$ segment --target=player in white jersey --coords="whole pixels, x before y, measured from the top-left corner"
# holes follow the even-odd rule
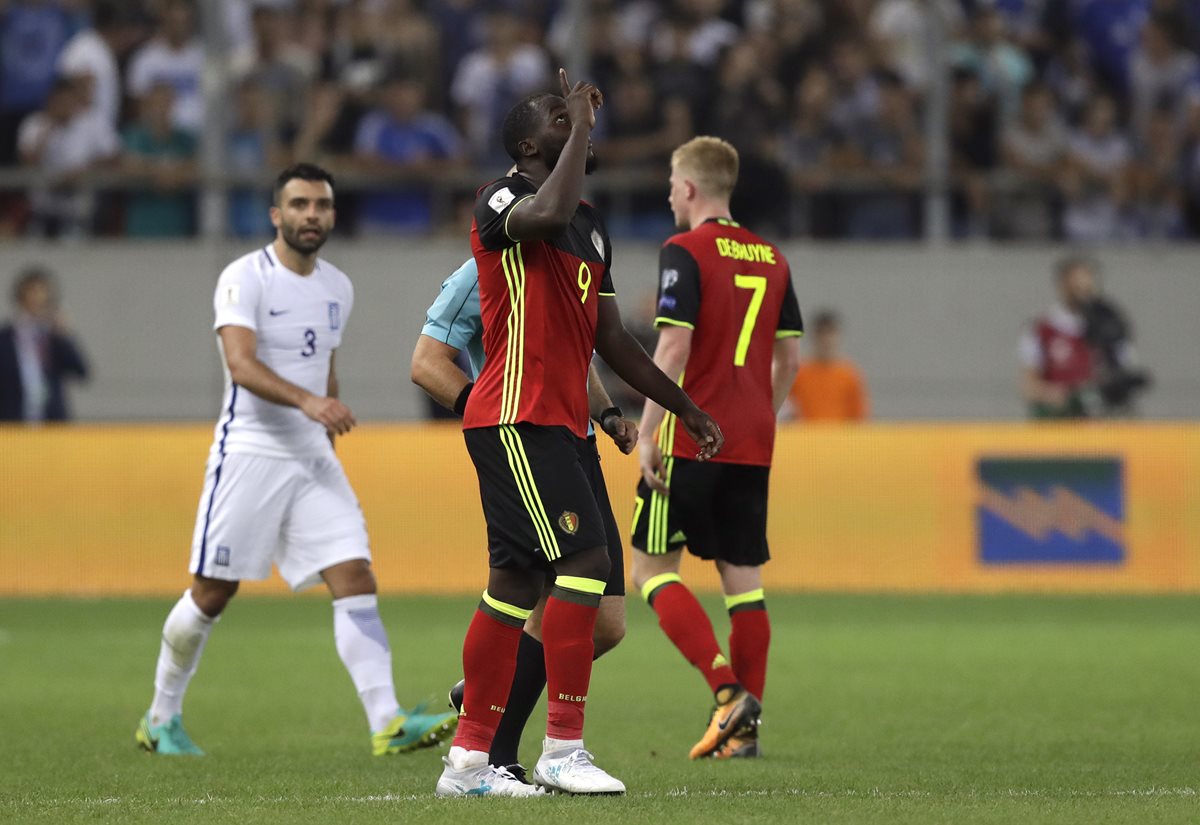
[[[302,163],[279,174],[270,215],[278,233],[272,243],[231,263],[220,276],[214,299],[216,334],[225,366],[225,395],[206,472],[192,545],[192,584],[166,618],[157,667],[153,703],[137,728],[136,740],[143,749],[162,754],[202,754],[184,731],[181,715],[184,695],[211,630],[243,579],[265,579],[274,564],[294,591],[325,581],[333,598],[335,643],[367,713],[374,755],[403,752],[436,743],[458,723],[455,713],[405,712],[396,699],[388,637],[380,619],[364,518],[332,446],[334,437],[349,432],[356,422],[349,408],[339,400],[334,356],[353,305],[353,287],[345,274],[316,255],[334,225],[333,179],[327,171]]]

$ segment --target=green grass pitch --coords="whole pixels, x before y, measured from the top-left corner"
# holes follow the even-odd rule
[[[151,757],[135,750],[132,731],[148,703],[158,636],[169,601],[0,600],[0,822],[252,823],[656,823],[1153,823],[1200,822],[1200,598],[785,596],[768,594],[775,628],[763,734],[766,759],[734,763],[688,762],[686,752],[703,728],[709,702],[702,681],[669,646],[644,603],[629,600],[629,636],[595,670],[588,711],[588,743],[600,762],[630,786],[625,799],[436,800],[432,791],[441,766],[438,751],[373,760],[359,706],[333,648],[329,603],[317,598],[236,600],[216,630],[189,695],[185,716],[191,734],[210,755],[198,760]],[[384,599],[402,702],[442,694],[459,675],[460,642],[475,600],[466,597]],[[537,711],[524,747],[527,764],[536,758],[544,712]],[[728,632],[716,598],[706,597],[720,635]]]

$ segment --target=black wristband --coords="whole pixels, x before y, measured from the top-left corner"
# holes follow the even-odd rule
[[[469,396],[474,386],[474,382],[469,382],[462,390],[454,403],[453,411],[460,417],[464,415]]]
[[[611,416],[616,416],[621,419],[623,416],[622,410],[616,406],[611,406],[600,413],[596,420],[600,425],[601,429],[604,429],[604,423],[607,418]]]

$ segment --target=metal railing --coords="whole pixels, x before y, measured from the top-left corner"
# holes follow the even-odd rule
[[[907,187],[893,184],[870,172],[846,171],[820,189],[799,189],[783,178],[779,184],[788,188],[788,211],[776,225],[791,237],[806,237],[812,235],[814,208],[832,195],[850,202],[868,197],[901,195],[913,198],[925,239],[946,238],[950,233],[948,210],[945,219],[930,204],[948,200],[951,193],[962,189],[962,182],[951,177],[932,187],[928,181]],[[477,188],[504,170],[463,165],[433,176],[399,171],[368,173],[353,169],[341,170],[333,163],[339,197],[417,188],[429,195],[432,231],[454,226],[461,204],[472,201]],[[587,196],[604,202],[607,220],[614,225],[627,225],[646,214],[645,201],[662,202],[661,216],[666,216],[667,169],[657,170],[620,169],[599,171],[588,179]],[[140,192],[160,192],[149,179],[105,168],[72,177],[68,186],[32,168],[0,168],[0,193],[63,189],[80,194],[128,195]],[[270,181],[262,174],[220,172],[214,175],[202,175],[194,185],[182,186],[173,191],[197,195],[199,209],[198,236],[213,238],[225,236],[224,211],[218,220],[202,217],[206,208],[222,209],[232,192],[270,193]],[[1003,169],[985,176],[991,210],[980,218],[983,226],[994,227],[998,210],[1014,199],[1035,199],[1048,203],[1055,197],[1052,187]],[[930,220],[945,221],[945,226],[930,228]]]

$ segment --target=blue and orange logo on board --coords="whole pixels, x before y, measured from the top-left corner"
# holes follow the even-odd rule
[[[981,562],[991,565],[1028,564],[1113,565],[1124,563],[1127,553],[1125,534],[1124,472],[1120,458],[984,458],[976,465],[981,492],[977,508],[978,539]]]

